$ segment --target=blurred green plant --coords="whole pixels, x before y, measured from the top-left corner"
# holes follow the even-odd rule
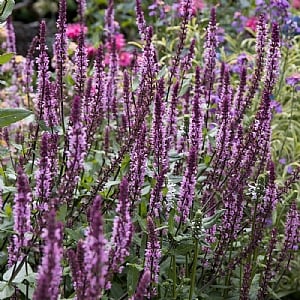
[[[13,10],[15,4],[14,0],[0,0],[0,26],[2,26],[4,25],[6,20],[11,14]]]

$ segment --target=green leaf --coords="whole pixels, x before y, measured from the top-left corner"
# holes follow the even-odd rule
[[[136,264],[129,264],[128,262],[127,266],[129,270],[128,269],[127,276],[127,289],[130,297],[133,294],[136,288],[139,278],[140,273],[143,269],[143,266]]]
[[[0,65],[2,65],[10,61],[11,59],[14,55],[14,53],[5,53],[1,55],[0,56]]]
[[[149,194],[151,187],[150,185],[146,186],[141,190],[141,195],[144,196],[148,194]]]
[[[112,180],[108,181],[105,185],[105,189],[109,189],[110,187],[119,185],[120,184],[120,180]]]
[[[210,228],[217,223],[219,219],[222,215],[224,213],[225,209],[220,209],[222,210],[217,211],[214,215],[206,218],[203,218],[202,224],[203,222],[203,227],[204,229],[208,229]]]
[[[58,211],[57,216],[57,220],[60,221],[64,222],[66,221],[67,211],[67,205],[61,205]]]
[[[31,115],[33,113],[30,111],[25,109],[21,109],[3,108],[4,109],[0,109],[0,128],[3,127],[7,126],[13,123],[15,123]]]
[[[14,0],[0,0],[0,22],[2,23],[6,21],[6,20],[12,12],[15,4]]]
[[[17,285],[18,288],[25,296],[27,292],[27,285],[23,284],[24,283],[20,283],[18,284]],[[29,285],[28,286],[28,298],[31,299],[33,298],[34,288],[33,286]]]
[[[5,220],[1,222],[3,223],[0,226],[0,232],[11,233],[15,232],[13,230],[13,221],[9,219],[3,219]]]
[[[14,294],[15,290],[11,285],[6,282],[2,282],[4,281],[0,282],[0,299],[5,299],[10,297]]]
[[[82,228],[78,228],[75,230],[68,228],[65,229],[68,234],[70,238],[76,241],[77,241],[85,236],[84,235]]]
[[[14,279],[13,277],[12,282],[17,283],[21,283],[28,275],[33,273],[33,271],[29,264],[26,265],[26,261],[25,263],[23,262],[23,264],[17,274],[15,274]],[[22,262],[22,261],[18,261],[20,262],[17,262],[16,266],[14,265],[7,270],[3,276],[3,280],[8,281],[11,279],[13,272],[16,272]]]
[[[169,227],[169,232],[173,237],[175,234],[175,211],[176,210],[172,209],[169,215],[168,225]]]
[[[119,299],[124,293],[123,289],[122,291],[122,285],[117,282],[113,282],[112,285],[111,289],[110,287],[110,292],[113,299]]]
[[[37,273],[33,273],[33,272],[29,274],[24,278],[24,279],[30,283],[35,284],[37,279]]]

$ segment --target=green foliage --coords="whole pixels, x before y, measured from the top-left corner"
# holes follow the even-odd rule
[[[3,24],[6,20],[11,14],[13,10],[15,2],[13,1],[15,0],[1,0],[0,3],[0,26],[3,25]]]
[[[14,53],[7,53],[0,55],[0,65],[2,65],[10,61],[11,59],[14,55]]]
[[[29,116],[32,115],[32,112],[26,109],[22,109],[18,108],[15,109],[11,108],[1,108],[0,111],[0,128],[2,128],[9,125],[17,122],[24,119]]]

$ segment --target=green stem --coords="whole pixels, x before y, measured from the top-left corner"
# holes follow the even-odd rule
[[[194,255],[192,269],[191,277],[191,281],[189,295],[189,300],[192,300],[194,292],[195,284],[196,272],[198,259],[199,245],[198,239],[194,239],[195,244]]]
[[[230,269],[229,269],[226,275],[225,284],[226,287],[228,287],[230,283],[230,279],[232,270]],[[229,261],[230,261],[232,256],[233,246],[231,241],[229,256],[228,262]],[[224,299],[226,299],[228,295],[229,289],[227,288],[225,289],[224,290],[223,295]]]
[[[173,298],[176,299],[177,299],[177,294],[176,290],[177,284],[176,266],[176,259],[174,254],[172,257],[172,265],[173,273],[172,271],[173,279]]]

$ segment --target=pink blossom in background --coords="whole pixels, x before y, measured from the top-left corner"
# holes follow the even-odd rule
[[[126,41],[124,35],[120,33],[116,33],[114,37],[115,37],[116,52],[117,52],[119,63],[120,66],[123,67],[129,66],[132,60],[133,55],[130,53],[124,50],[125,44],[126,46]],[[108,51],[105,56],[104,61],[104,62],[108,66],[110,57],[109,58],[109,53],[111,49],[111,45],[108,41],[106,44],[106,47]]]
[[[245,27],[250,29],[255,32],[256,31],[257,19],[254,15],[253,17],[248,18],[248,20],[246,22]]]
[[[119,33],[120,34],[116,34],[115,37],[116,48],[117,50],[121,50],[125,45],[126,44],[125,40],[124,35]]]
[[[106,53],[104,59],[104,64],[107,65],[109,64],[109,58],[110,60],[109,53]]]
[[[292,0],[291,5],[292,7],[296,9],[300,9],[300,0]]]
[[[121,52],[119,55],[119,62],[120,66],[125,67],[130,65],[132,58],[132,54],[128,52]]]
[[[193,3],[193,13],[199,11],[197,10],[202,10],[205,6],[205,5],[203,0],[194,0]]]
[[[117,51],[120,51],[125,46],[126,42],[123,34],[119,33],[114,36],[115,38],[115,44]],[[111,45],[108,41],[106,44],[106,48],[110,50],[111,49]]]
[[[72,23],[74,24],[69,24],[67,25],[66,34],[68,38],[75,40],[79,37],[81,28],[81,25],[78,23]],[[88,30],[88,29],[85,25],[83,28],[84,34],[86,34]]]
[[[165,4],[164,7],[164,12],[166,13],[170,11],[171,11],[172,7],[169,5]]]
[[[88,45],[87,48],[87,54],[89,58],[92,57],[94,57],[96,55],[97,51],[97,50],[94,46],[90,45]]]
[[[119,64],[122,68],[123,67],[129,66],[132,60],[133,55],[130,53],[125,51],[123,52],[118,53],[118,56]],[[108,65],[110,60],[110,58],[109,53],[106,53],[104,60],[105,65]]]

